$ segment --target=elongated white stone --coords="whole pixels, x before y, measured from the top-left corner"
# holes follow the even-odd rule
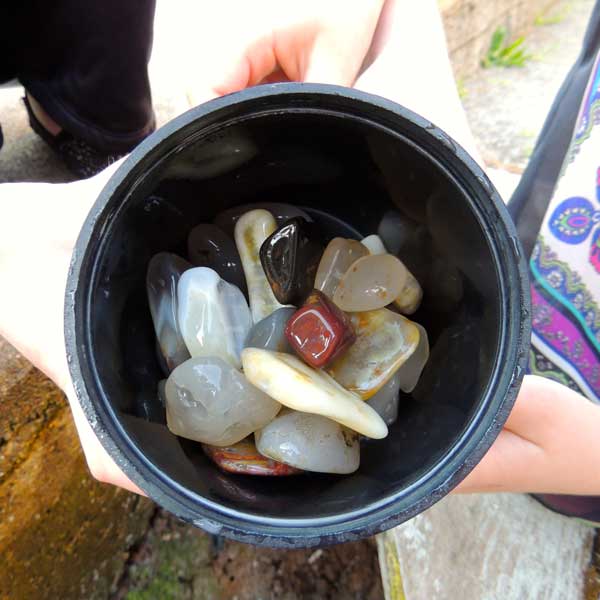
[[[365,436],[379,439],[387,436],[387,427],[379,415],[356,395],[347,391],[324,372],[312,369],[294,356],[262,349],[247,348],[242,351],[242,362],[245,375],[251,383],[282,404],[299,411],[325,416]]]
[[[150,261],[147,270],[146,282],[147,292],[150,310],[160,350],[163,356],[166,367],[165,374],[169,373],[176,367],[190,357],[189,353],[180,330],[177,316],[178,312],[177,288],[180,277],[191,265],[177,255],[165,252],[157,253]]]
[[[399,369],[395,377],[399,377],[399,386],[402,391],[409,393],[413,391],[417,384],[427,361],[429,357],[429,344],[427,332],[420,324],[412,322],[419,331],[419,343],[414,351]]]
[[[293,205],[282,203],[276,203],[255,203],[242,205],[230,208],[216,215],[214,221],[221,229],[227,233],[233,234],[235,226],[238,220],[246,213],[256,209],[263,209],[271,213],[276,220],[277,226],[281,226],[288,220],[295,217],[302,217],[308,221],[312,221],[311,217],[299,207]]]
[[[378,255],[387,253],[385,246],[380,236],[375,234],[363,238],[361,242],[369,251],[371,255]]]
[[[274,218],[268,211],[261,209],[255,209],[241,216],[235,226],[235,241],[241,260],[246,279],[253,322],[257,323],[282,306],[276,299],[262,267],[259,255],[260,248],[263,243],[276,229],[276,222]]]
[[[178,312],[179,326],[191,356],[212,356],[221,358],[238,369],[241,364],[240,356],[245,340],[252,325],[250,312],[244,296],[237,287],[224,281],[215,271],[207,267],[198,267],[186,271],[180,279],[178,286],[178,295],[179,301]]]
[[[381,387],[377,393],[370,398],[367,402],[382,418],[388,426],[395,422],[398,415],[399,397],[399,393],[401,382],[401,378],[398,371],[386,384]]]
[[[356,341],[346,352],[327,367],[327,371],[340,385],[365,399],[370,398],[387,382],[415,350],[419,340],[419,331],[414,324],[403,316],[385,308],[377,310],[349,314],[356,336]]]
[[[304,470],[327,473],[346,474],[356,471],[360,463],[360,447],[357,434],[343,427],[336,422],[323,416],[290,410],[284,408],[275,419],[265,427],[255,432],[256,445],[260,454],[284,463]]]
[[[279,412],[281,405],[251,384],[244,375],[220,358],[212,357],[196,357],[188,360],[173,371],[165,386],[167,425],[172,432],[186,438],[217,446],[228,446],[241,440],[254,431],[267,425]]]

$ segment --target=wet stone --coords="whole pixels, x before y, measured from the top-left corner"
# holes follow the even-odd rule
[[[285,334],[290,345],[301,358],[308,364],[316,368],[322,368],[345,351],[355,341],[355,335],[349,318],[338,308],[321,292],[314,290],[304,305],[290,317],[285,329]]]
[[[255,432],[255,440],[260,453],[297,468],[315,472],[342,474],[348,474],[357,470],[360,463],[360,447],[357,434],[343,427],[336,422],[319,415],[283,409],[277,417],[264,428]]]
[[[292,355],[252,348],[245,348],[242,354],[242,362],[245,375],[251,383],[274,399],[288,407],[298,411],[316,414],[329,418],[356,432],[372,438],[379,439],[387,436],[387,427],[379,415],[356,395],[346,390],[323,371],[313,369]]]
[[[149,262],[146,279],[147,294],[154,327],[161,353],[164,358],[165,369],[167,374],[190,357],[189,353],[180,330],[177,315],[178,311],[177,288],[180,277],[192,266],[175,254],[162,252],[155,255]]]
[[[244,343],[252,325],[251,315],[245,297],[237,287],[221,279],[215,271],[206,267],[196,267],[185,272],[180,279],[178,285],[178,319],[181,332],[191,357],[202,356],[219,357],[238,369],[241,364],[240,356]]]
[[[395,377],[399,377],[399,386],[402,391],[409,393],[413,391],[417,384],[424,368],[429,358],[429,344],[427,332],[419,323],[413,323],[419,331],[419,343],[414,351],[399,369]]]
[[[360,258],[368,255],[369,251],[364,245],[355,240],[340,238],[334,238],[327,246],[325,250],[318,266],[314,287],[322,292],[331,299],[332,299],[340,281],[349,268]]]
[[[288,341],[285,335],[285,327],[290,318],[296,311],[294,307],[285,307],[277,310],[267,317],[254,325],[247,336],[244,347],[251,347],[271,350],[279,352],[293,353],[293,350]]]
[[[367,400],[386,384],[415,350],[419,341],[419,331],[415,324],[404,317],[390,310],[384,308],[373,311],[352,313],[350,317],[356,336],[356,340],[346,353],[327,366],[327,371],[341,386]]]
[[[270,458],[259,453],[251,436],[230,446],[220,447],[203,444],[202,447],[206,455],[218,466],[223,470],[230,473],[260,476],[286,476],[301,473],[301,470]]]
[[[320,240],[323,236],[314,223],[310,223],[300,217],[295,217],[287,221],[272,234],[262,245],[260,249],[260,257],[263,268],[276,299],[283,304],[301,304],[313,288],[317,269],[324,249]]]
[[[280,226],[290,219],[297,217],[301,217],[307,221],[312,221],[311,217],[302,209],[293,205],[282,203],[252,203],[233,207],[221,212],[215,216],[214,223],[227,233],[233,235],[237,221],[246,213],[258,209],[266,210],[272,214],[278,226]]]
[[[215,446],[228,446],[238,442],[270,422],[279,412],[281,405],[249,382],[243,374],[222,359],[214,357],[199,357],[190,359],[175,369],[167,381],[165,390],[167,402],[166,407],[168,428],[176,435]]]
[[[368,404],[379,414],[388,426],[392,424],[396,421],[398,415],[399,399],[399,394],[401,382],[401,377],[398,371],[388,382],[381,387],[379,391],[368,400]]]
[[[333,297],[335,304],[344,311],[353,312],[376,310],[384,307],[396,300],[406,285],[408,274],[407,270],[400,260],[388,254],[370,255],[360,258],[349,268],[340,281]]]
[[[187,244],[189,261],[195,266],[201,266],[208,267],[214,270],[226,281],[238,287],[242,292],[246,292],[246,283],[239,255],[234,240],[214,224],[200,224],[191,230],[188,236]]]
[[[262,267],[259,255],[260,248],[264,242],[276,229],[276,223],[274,218],[267,210],[257,209],[246,213],[238,220],[235,226],[235,241],[241,260],[246,280],[253,322],[257,323],[282,306],[275,297]]]

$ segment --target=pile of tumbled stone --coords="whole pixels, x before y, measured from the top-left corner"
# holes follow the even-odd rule
[[[361,438],[383,439],[398,415],[399,391],[413,391],[429,355],[428,337],[423,327],[402,315],[415,313],[423,297],[419,283],[398,258],[388,253],[380,236],[372,235],[360,241],[336,237],[325,246],[325,235],[306,213],[295,206],[269,203],[260,208],[238,207],[218,214],[213,224],[200,224],[188,234],[188,262],[172,253],[159,253],[150,260],[147,273],[148,298],[158,342],[157,356],[168,379],[159,382],[158,395],[166,410],[168,428],[175,434],[201,443],[206,455],[227,472],[260,475],[289,475],[306,471],[345,474],[359,469]]]

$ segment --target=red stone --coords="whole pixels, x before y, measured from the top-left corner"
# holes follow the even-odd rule
[[[285,328],[285,334],[290,344],[297,354],[309,365],[316,368],[322,368],[339,356],[355,341],[356,337],[348,316],[336,306],[321,292],[317,290],[313,290],[302,307],[291,316]]]
[[[261,455],[257,450],[252,438],[249,437],[231,446],[225,447],[218,447],[202,444],[202,448],[207,456],[225,472],[239,474],[265,476],[285,476],[298,474],[304,471]]]

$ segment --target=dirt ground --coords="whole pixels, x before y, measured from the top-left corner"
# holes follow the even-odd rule
[[[178,521],[161,509],[157,509],[147,534],[131,554],[125,570],[114,591],[113,600],[181,600],[258,600],[262,599],[285,600],[353,600],[377,600],[383,598],[383,593],[375,543],[369,540],[320,549],[282,551],[255,547],[217,538]]]

